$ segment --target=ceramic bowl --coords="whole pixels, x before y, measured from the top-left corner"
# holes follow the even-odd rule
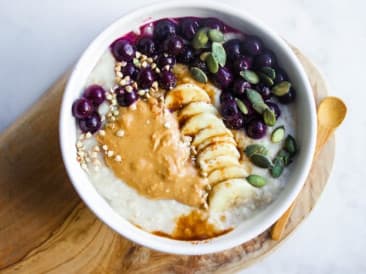
[[[84,52],[74,68],[68,82],[63,98],[60,117],[60,140],[63,160],[70,179],[81,198],[100,219],[114,230],[123,236],[135,242],[153,249],[170,253],[189,255],[205,254],[222,251],[241,244],[253,238],[271,226],[286,210],[294,200],[300,191],[310,170],[316,139],[316,111],[314,99],[311,88],[303,68],[296,56],[285,41],[264,24],[243,11],[214,2],[200,1],[167,1],[148,6],[142,7],[122,17],[105,29],[90,45]],[[199,242],[179,241],[153,235],[138,228],[116,213],[96,190],[76,160],[75,153],[76,133],[75,120],[71,113],[71,106],[73,102],[80,94],[87,78],[100,57],[115,39],[147,22],[166,17],[183,17],[185,16],[208,17],[217,17],[229,25],[244,32],[259,36],[270,49],[274,51],[281,66],[286,69],[293,84],[297,91],[296,107],[297,117],[297,136],[300,152],[291,168],[292,172],[286,185],[276,200],[253,217],[242,223],[231,232],[219,237]]]

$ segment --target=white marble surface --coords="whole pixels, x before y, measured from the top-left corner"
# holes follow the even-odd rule
[[[349,108],[349,114],[345,123],[337,132],[337,154],[333,174],[328,185],[317,206],[309,217],[285,244],[270,256],[246,270],[242,273],[288,273],[321,274],[366,273],[366,197],[366,170],[364,160],[366,133],[366,117],[365,113],[366,89],[362,82],[365,78],[366,20],[365,14],[366,2],[361,0],[321,0],[279,0],[275,1],[255,0],[226,0],[227,4],[250,12],[264,21],[289,41],[304,51],[320,68],[327,79],[332,94],[344,98]],[[69,67],[93,38],[106,26],[120,16],[132,9],[152,1],[136,0],[132,1],[110,0],[99,1],[81,0],[54,1],[40,0],[0,0],[0,78],[1,82],[0,117],[0,132],[18,116],[37,100],[41,93]]]

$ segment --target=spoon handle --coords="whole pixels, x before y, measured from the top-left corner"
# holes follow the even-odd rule
[[[277,221],[273,226],[271,232],[271,237],[272,239],[277,241],[281,239],[289,219],[295,206],[295,204],[296,200],[295,200],[286,211]],[[333,128],[326,127],[320,124],[318,126],[317,137],[317,141],[314,156],[314,160],[319,154],[319,153],[324,145],[329,139],[330,137],[333,133],[335,129]]]

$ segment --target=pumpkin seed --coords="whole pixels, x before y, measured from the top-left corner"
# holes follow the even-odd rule
[[[276,72],[273,68],[266,66],[267,67],[262,67],[261,71],[273,80],[276,78]]]
[[[210,29],[208,32],[208,36],[211,41],[214,42],[220,42],[224,41],[224,36],[222,32],[216,29]]]
[[[197,31],[197,32],[194,37],[192,41],[192,45],[194,49],[200,49],[206,47],[209,39],[207,34],[208,28],[204,27]]]
[[[274,111],[269,108],[266,108],[263,112],[263,119],[266,125],[270,126],[274,126],[276,122],[276,117]]]
[[[212,54],[213,56],[222,67],[225,66],[226,62],[226,58],[227,58],[225,49],[224,49],[223,45],[217,42],[213,42],[212,45]]]
[[[274,160],[275,161],[277,159],[282,159],[284,163],[285,166],[288,166],[292,161],[290,155],[285,149],[281,149],[278,153]]]
[[[247,88],[246,91],[247,96],[254,109],[255,110],[259,113],[261,114],[265,111],[264,110],[269,108],[265,103],[262,97],[257,91],[253,89]]]
[[[274,82],[269,76],[264,73],[260,72],[257,72],[258,75],[262,83],[263,82],[266,86],[270,87],[273,86]]]
[[[207,75],[199,68],[197,67],[192,67],[191,66],[190,71],[194,79],[198,81],[198,82],[207,83],[208,79]]]
[[[271,91],[272,91],[273,94],[277,96],[283,96],[288,93],[291,87],[291,83],[287,81],[282,81],[274,86]]]
[[[250,184],[256,187],[263,187],[267,182],[265,178],[261,176],[252,174],[253,175],[249,175],[246,179]]]
[[[252,84],[258,84],[260,81],[259,77],[254,71],[250,70],[244,70],[240,72],[240,75],[247,81]]]
[[[217,73],[218,69],[219,69],[219,65],[217,61],[211,53],[209,53],[206,58],[206,61],[205,59],[208,68],[211,73]]]
[[[276,178],[280,177],[283,172],[284,168],[284,162],[281,158],[277,158],[274,160],[274,164],[270,171],[272,177]]]
[[[248,108],[246,106],[240,99],[236,98],[235,99],[236,103],[239,109],[244,115],[248,114]]]
[[[249,159],[253,154],[260,154],[264,156],[266,156],[268,153],[268,149],[264,146],[260,144],[254,144],[247,146],[244,151],[244,152]]]
[[[272,163],[271,162],[266,156],[256,153],[255,153],[251,155],[250,159],[253,164],[259,167],[264,168],[268,168],[272,167]]]
[[[285,135],[285,130],[284,126],[280,126],[273,130],[272,134],[271,135],[271,141],[274,143],[278,143],[282,141],[284,139]]]
[[[294,137],[290,135],[288,135],[285,140],[284,147],[284,148],[290,155],[292,158],[297,152],[297,146],[296,141]]]
[[[205,52],[201,53],[199,58],[200,58],[201,61],[205,61],[207,57],[207,56],[211,54],[210,52]]]

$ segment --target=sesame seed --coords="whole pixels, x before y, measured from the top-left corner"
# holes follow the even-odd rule
[[[143,61],[141,65],[144,69],[145,68],[148,66],[148,63],[145,61]]]
[[[112,157],[114,155],[114,151],[110,150],[107,152],[107,156],[110,157]]]
[[[123,137],[125,133],[123,129],[122,131],[121,129],[117,131],[116,134],[118,137]]]
[[[162,68],[168,71],[170,70],[170,66],[168,65],[166,65]]]
[[[139,51],[135,51],[137,52],[135,54],[136,58],[140,58],[141,54]]]
[[[147,59],[148,64],[149,63],[153,63],[153,59],[150,57],[148,58]]]
[[[157,67],[156,63],[152,63],[151,66],[152,69],[155,69]]]
[[[146,55],[142,54],[140,58],[142,61],[146,60],[148,57]]]
[[[157,67],[156,66],[155,72],[159,74],[161,72],[159,68]]]
[[[116,155],[114,159],[116,160],[114,161],[121,162],[122,161],[122,157],[120,155]]]
[[[103,145],[102,148],[104,151],[108,150],[108,146],[107,145]]]
[[[137,89],[138,87],[137,82],[134,82],[130,85],[134,88]]]

